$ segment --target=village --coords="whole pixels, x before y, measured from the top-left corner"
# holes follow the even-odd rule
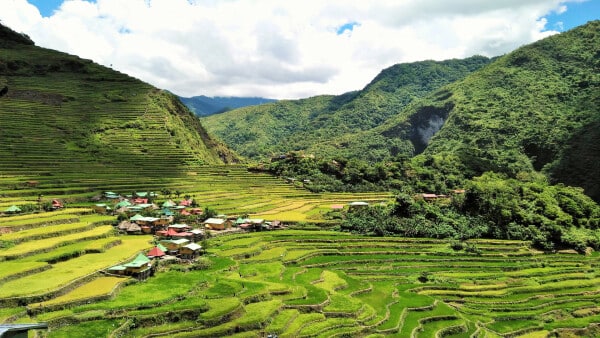
[[[206,253],[206,239],[228,233],[279,230],[288,227],[278,220],[269,221],[259,218],[250,218],[246,215],[222,215],[209,208],[202,209],[192,197],[187,195],[175,202],[168,193],[158,204],[159,196],[156,192],[135,192],[126,195],[108,191],[92,198],[91,208],[98,214],[115,216],[114,228],[121,234],[130,235],[153,235],[153,247],[146,252],[139,253],[133,260],[110,267],[103,272],[110,275],[129,276],[143,280],[154,274],[160,262],[181,263],[192,263],[200,256]],[[345,209],[351,210],[371,206],[366,201],[354,201],[347,204],[331,204],[331,211],[338,214]],[[445,201],[450,196],[425,193],[414,195],[415,200],[421,199],[428,202]],[[50,211],[64,208],[62,201],[54,199],[43,208]],[[18,206],[11,206],[2,212],[7,215],[23,212]],[[464,194],[465,190],[455,190],[452,195]]]
[[[160,204],[153,203],[158,195],[153,192],[136,192],[124,196],[114,192],[108,191],[95,199],[103,202],[92,205],[93,210],[100,214],[109,214],[117,216],[116,229],[121,233],[131,235],[138,235],[145,234],[154,236],[154,247],[145,253],[140,253],[130,262],[116,265],[106,269],[106,274],[130,276],[143,280],[154,274],[157,264],[153,264],[154,261],[170,261],[190,263],[205,253],[205,247],[200,243],[207,238],[225,233],[259,231],[283,229],[284,225],[279,221],[268,221],[241,216],[230,216],[218,214],[209,209],[202,210],[189,195],[177,203],[169,198]]]

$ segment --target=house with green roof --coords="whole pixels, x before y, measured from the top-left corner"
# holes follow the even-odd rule
[[[18,206],[14,205],[11,206],[4,210],[4,213],[15,214],[13,213],[18,213],[22,211]]]
[[[162,208],[171,208],[176,206],[176,205],[172,200],[168,200],[166,201],[162,204]]]
[[[149,277],[152,273],[152,263],[150,259],[142,253],[139,253],[134,259],[133,261],[124,264],[116,265],[107,269],[107,272],[120,275],[125,275],[134,277],[143,280]]]
[[[115,205],[115,208],[118,209],[125,207],[131,206],[132,204],[129,200],[125,199],[119,202]]]
[[[159,249],[164,252],[168,251],[167,250],[167,248],[163,245],[160,243],[159,243],[155,246]]]
[[[104,192],[104,197],[110,199],[118,199],[120,197],[119,194],[116,193],[111,191],[106,191],[108,192]]]

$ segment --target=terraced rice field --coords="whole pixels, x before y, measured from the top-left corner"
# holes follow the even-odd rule
[[[62,296],[86,283],[99,277],[98,271],[136,255],[139,251],[150,247],[150,236],[118,237],[109,223],[113,221],[115,217],[90,214],[91,210],[75,208],[57,212],[37,213],[37,219],[28,215],[5,217],[0,217],[0,226],[10,232],[0,235],[0,304],[9,306],[42,301]],[[101,288],[93,288],[97,291]]]
[[[331,193],[313,194],[304,189],[286,183],[283,179],[265,174],[248,172],[245,166],[198,166],[183,176],[158,178],[146,177],[135,178],[115,176],[110,178],[101,175],[92,177],[65,173],[59,176],[0,176],[0,211],[11,205],[17,205],[37,203],[37,196],[43,195],[43,201],[49,201],[54,198],[65,200],[69,206],[90,207],[89,198],[105,191],[111,191],[123,194],[130,194],[135,191],[153,191],[159,194],[162,189],[170,189],[173,193],[170,197],[177,200],[187,195],[192,197],[203,207],[209,207],[222,214],[233,215],[249,214],[254,217],[289,222],[302,222],[319,223],[325,220],[323,215],[330,210],[332,204],[346,204],[353,201],[365,201],[373,203],[389,202],[392,197],[390,193]],[[69,218],[68,214],[54,214],[47,217]],[[27,187],[29,181],[36,181],[36,187]],[[160,196],[162,200],[170,196]],[[180,192],[179,196],[175,195],[176,190]],[[16,218],[13,222],[19,224]]]
[[[324,231],[281,230],[277,231],[221,236],[210,239],[208,253],[197,270],[189,265],[167,265],[145,282],[131,283],[115,290],[112,297],[105,296],[115,280],[100,288],[104,298],[90,293],[84,285],[40,303],[24,299],[4,315],[12,321],[46,321],[50,324],[49,337],[85,336],[172,337],[206,337],[223,336],[252,337],[276,334],[282,337],[326,337],[345,336],[396,337],[535,337],[555,333],[563,336],[584,334],[583,330],[600,321],[600,279],[598,253],[586,256],[567,253],[547,254],[531,250],[528,242],[485,240],[470,241],[481,251],[477,254],[451,250],[449,242],[442,240],[399,238],[374,238]],[[97,301],[85,303],[86,297]]]

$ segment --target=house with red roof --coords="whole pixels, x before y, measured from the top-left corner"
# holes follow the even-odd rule
[[[61,201],[57,199],[53,199],[52,202],[52,209],[55,210],[59,209],[64,208],[64,206]]]
[[[148,252],[147,257],[152,258],[159,258],[166,255],[164,251],[160,248],[157,246],[156,246]]]
[[[200,208],[192,208],[190,211],[191,214],[194,215],[202,215],[203,213],[202,209]]]
[[[193,200],[191,199],[185,199],[181,201],[180,200],[179,206],[181,206],[188,207],[192,205]]]
[[[133,201],[134,204],[148,204],[148,198],[143,198],[137,197],[139,198],[135,198]]]

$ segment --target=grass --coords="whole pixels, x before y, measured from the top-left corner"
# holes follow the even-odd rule
[[[112,332],[120,326],[120,321],[108,319],[106,320],[85,321],[78,325],[74,325],[64,326],[50,332],[48,337],[57,338],[66,338],[77,337],[88,338],[106,337]]]
[[[270,324],[269,324],[265,330],[266,332],[271,333],[278,334],[282,333],[299,314],[299,311],[295,309],[287,309],[289,310],[284,310],[274,317]]]
[[[253,256],[245,260],[247,262],[259,262],[266,261],[281,260],[284,256],[287,250],[283,247],[276,247],[274,248],[273,248],[261,251],[258,255]]]
[[[209,309],[205,312],[200,315],[199,318],[200,321],[209,321],[217,319],[225,315],[230,313],[239,307],[241,303],[238,298],[232,297],[224,297],[217,299],[209,299],[206,301]]]
[[[29,307],[34,309],[38,307],[44,307],[63,304],[80,301],[100,296],[108,295],[114,290],[116,286],[126,281],[126,278],[114,277],[100,277],[91,281],[76,288],[67,294],[51,299],[51,300],[42,302],[29,304]]]
[[[1,281],[12,276],[20,275],[25,273],[35,271],[49,266],[46,262],[20,262],[16,261],[16,262],[9,261],[7,262],[0,262],[0,281]]]
[[[122,245],[111,248],[102,254],[90,254],[81,256],[67,261],[54,264],[51,269],[43,271],[34,275],[27,276],[6,282],[0,290],[0,298],[4,298],[31,295],[37,295],[55,290],[70,283],[80,278],[108,267],[117,262],[128,259],[140,251],[150,247],[149,238],[145,236],[131,237],[124,240]]]
[[[52,239],[35,239],[1,250],[0,254],[22,250],[24,255],[0,262],[0,301],[13,297],[50,294],[91,273],[93,278],[61,295],[28,304],[31,309],[41,309],[28,318],[22,305],[3,310],[0,315],[19,321],[48,321],[52,329],[50,335],[65,336],[88,330],[95,333],[112,331],[129,319],[139,324],[124,336],[142,336],[152,334],[186,337],[277,334],[282,337],[347,335],[364,336],[379,334],[393,336],[433,336],[455,330],[449,337],[466,337],[475,334],[479,324],[479,337],[513,333],[531,329],[548,332],[558,328],[581,328],[600,321],[596,305],[600,298],[600,277],[596,272],[598,258],[572,255],[532,253],[528,256],[495,253],[518,253],[528,243],[517,241],[478,241],[490,255],[475,256],[460,252],[448,252],[445,241],[403,238],[374,238],[324,231],[289,230],[219,236],[208,240],[210,268],[179,272],[175,266],[164,265],[154,276],[143,282],[131,281],[123,285],[113,297],[86,304],[86,300],[107,294],[118,281],[92,275],[97,271],[129,258],[150,245],[148,236],[111,236],[89,239],[88,230],[78,234],[83,240],[71,242],[67,233]],[[44,253],[47,244],[52,242],[56,247]],[[63,305],[70,309],[51,311]],[[72,323],[62,328],[59,323]]]
[[[299,315],[290,323],[285,331],[281,335],[281,337],[290,337],[297,336],[301,328],[305,327],[304,326],[312,324],[325,320],[325,316],[320,313],[304,313]]]
[[[331,271],[323,271],[321,275],[322,281],[314,284],[314,285],[323,289],[331,293],[339,289],[344,288],[348,286],[348,284],[345,279],[339,277],[335,272]]]
[[[54,237],[62,234],[66,234],[76,232],[80,232],[92,228],[96,222],[107,222],[115,219],[111,216],[103,216],[85,217],[79,218],[79,222],[59,224],[57,225],[52,225],[41,227],[5,234],[2,236],[3,240],[16,242],[27,241],[27,240]]]
[[[54,248],[81,240],[89,239],[93,239],[101,237],[107,237],[113,233],[113,226],[99,226],[89,230],[71,234],[49,238],[42,241],[32,241],[19,244],[4,250],[0,251],[0,259],[4,258],[5,259],[25,256],[40,252],[54,249]]]

